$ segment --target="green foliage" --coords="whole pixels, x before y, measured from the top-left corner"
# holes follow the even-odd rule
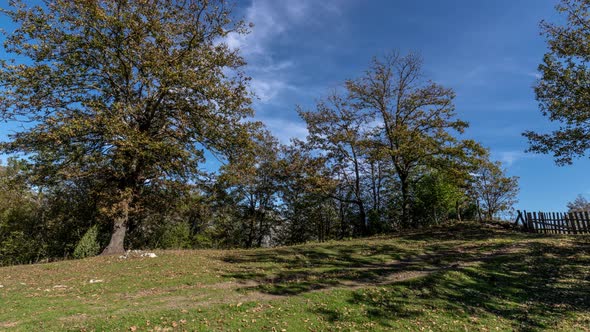
[[[98,239],[98,234],[99,230],[98,225],[92,225],[86,232],[77,244],[75,248],[72,256],[77,259],[95,256],[99,254],[101,249]]]
[[[422,224],[438,224],[448,219],[452,212],[456,212],[457,203],[463,199],[464,193],[458,187],[442,174],[436,172],[425,175],[417,184],[415,193],[416,197],[414,208],[414,215],[418,222]]]
[[[517,202],[517,196],[519,191],[518,182],[518,177],[506,175],[506,170],[502,168],[501,162],[483,162],[478,169],[473,180],[471,190],[480,210],[480,218],[484,217],[485,219],[492,220],[498,218],[500,213],[509,211],[513,209],[513,205]]]
[[[46,250],[46,246],[42,238],[44,234],[41,230],[41,225],[37,223],[39,208],[39,197],[31,191],[24,176],[27,169],[25,162],[9,159],[6,166],[0,166],[0,265],[9,265],[35,262],[40,258],[44,257]]]
[[[590,3],[586,0],[563,0],[556,8],[558,12],[566,15],[564,25],[558,25],[542,21],[542,32],[547,38],[549,49],[539,67],[542,77],[535,88],[536,97],[543,115],[548,117],[552,122],[558,122],[560,127],[550,133],[540,133],[529,131],[524,133],[530,144],[529,151],[546,154],[552,154],[558,165],[571,164],[575,158],[583,156],[590,147],[590,90],[587,85],[590,80],[590,70],[588,66],[590,59]]]
[[[192,247],[191,235],[190,226],[187,222],[178,222],[176,223],[168,223],[164,225],[164,230],[161,237],[159,241],[159,248],[166,249],[186,249]]]

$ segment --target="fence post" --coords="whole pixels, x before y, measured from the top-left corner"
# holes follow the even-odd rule
[[[575,224],[576,223],[575,220],[574,214],[571,212],[569,212],[568,215],[568,220],[570,225],[573,232],[573,234],[577,234],[577,228]]]
[[[525,222],[523,216],[522,217],[522,212],[519,210],[517,210],[517,216],[515,221],[515,225],[517,226],[519,222],[520,220],[525,228],[526,228]]]

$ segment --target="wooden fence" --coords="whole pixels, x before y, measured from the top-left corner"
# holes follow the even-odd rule
[[[550,234],[590,234],[590,212],[587,211],[581,212],[556,213],[552,212],[537,212],[517,211],[518,215],[516,221],[517,224],[521,222],[525,230],[530,232]]]

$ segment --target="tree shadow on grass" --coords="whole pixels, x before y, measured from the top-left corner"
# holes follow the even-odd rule
[[[476,319],[491,320],[499,318],[512,329],[522,331],[552,329],[573,313],[590,313],[590,237],[568,238],[561,243],[559,238],[552,241],[543,240],[548,236],[511,233],[477,227],[452,227],[446,230],[431,230],[425,233],[411,233],[400,236],[395,243],[346,243],[288,247],[269,250],[246,251],[223,258],[225,262],[235,264],[236,270],[224,276],[254,282],[257,286],[242,287],[242,291],[256,291],[268,294],[290,296],[326,289],[337,288],[350,290],[350,298],[346,300],[351,307],[363,307],[369,319],[384,328],[391,328],[397,320],[411,318],[426,318],[432,310],[443,313],[450,322],[457,321],[481,327]],[[308,309],[332,322],[351,320],[334,306]],[[424,241],[422,247],[406,248],[403,241]],[[501,241],[481,241],[496,238]],[[572,325],[571,329],[580,328]]]
[[[499,317],[510,322],[512,329],[523,331],[563,328],[560,324],[564,319],[575,313],[588,313],[590,309],[590,283],[588,279],[590,260],[588,256],[589,250],[587,245],[575,245],[565,248],[534,242],[528,251],[491,257],[474,266],[445,270],[417,279],[392,284],[388,287],[364,291],[353,292],[349,300],[349,304],[366,306],[368,317],[386,327],[391,322],[407,316],[406,308],[419,307],[443,311],[463,323],[475,317]],[[572,326],[565,329],[580,329],[581,327]],[[326,320],[335,315],[325,315]],[[427,316],[428,309],[422,314]]]

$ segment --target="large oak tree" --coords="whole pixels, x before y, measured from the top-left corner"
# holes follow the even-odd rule
[[[92,177],[102,182],[103,214],[114,224],[111,239],[103,254],[122,252],[130,214],[140,208],[144,189],[171,188],[191,182],[198,176],[205,150],[221,153],[231,151],[243,137],[241,129],[244,118],[252,114],[247,86],[248,79],[240,70],[244,63],[237,50],[231,50],[221,41],[229,32],[246,33],[246,28],[242,21],[232,21],[231,8],[224,0],[144,0],[96,1],[47,0],[40,6],[30,7],[19,1],[12,2],[12,7],[2,12],[15,23],[16,29],[7,33],[4,48],[13,58],[0,61],[0,120],[25,121],[30,124],[12,136],[1,146],[4,153],[25,152],[33,166],[39,181],[73,181]]]

